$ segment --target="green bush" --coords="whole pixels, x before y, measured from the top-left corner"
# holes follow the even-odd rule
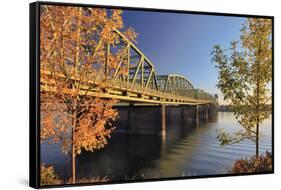
[[[257,158],[254,156],[248,159],[249,158],[244,159],[240,159],[236,160],[231,170],[229,171],[232,173],[245,173],[264,172],[268,172],[272,171],[272,155],[270,152],[266,152],[266,154],[264,155],[262,155]]]

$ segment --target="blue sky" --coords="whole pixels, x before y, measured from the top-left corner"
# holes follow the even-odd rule
[[[157,74],[165,74],[174,73],[182,75],[189,79],[196,88],[201,88],[211,93],[219,93],[215,86],[217,81],[217,71],[211,61],[211,55],[212,47],[216,44],[220,44],[225,48],[229,48],[231,40],[239,40],[241,24],[245,21],[245,18],[220,16],[199,15],[176,13],[150,12],[127,10],[123,11],[123,20],[126,27],[132,26],[136,31],[139,34],[137,40],[138,41],[137,46],[148,58],[155,66]]]

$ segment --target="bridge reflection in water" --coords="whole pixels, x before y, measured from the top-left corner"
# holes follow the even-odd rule
[[[120,116],[116,123],[118,127],[114,131],[108,145],[105,146],[105,148],[95,152],[83,152],[83,154],[77,156],[77,178],[99,176],[106,176],[111,180],[119,180],[142,179],[147,177],[143,170],[155,166],[156,163],[163,158],[163,156],[172,154],[175,145],[179,143],[183,137],[185,138],[191,135],[197,130],[203,127],[209,122],[216,122],[217,118],[216,114],[209,116],[207,120],[202,115],[197,123],[193,120],[182,116],[182,108],[178,106],[168,107],[166,110],[167,121],[166,122],[166,136],[157,135],[159,127],[159,107],[155,106],[142,106],[134,107],[134,128],[129,133],[122,128],[127,123],[127,119],[121,115],[128,115],[128,107],[124,106],[117,107],[120,114]],[[60,152],[60,148],[58,144],[49,145],[49,144],[43,142],[41,156],[44,163],[54,165],[57,173],[64,179],[68,179],[71,175],[70,171],[71,161],[70,157],[64,155]],[[181,176],[183,173],[178,173],[182,168],[170,168],[171,171],[177,170],[176,176]],[[156,177],[161,177],[161,173],[157,174],[152,171],[152,174]],[[184,110],[185,114],[194,114],[188,108],[188,111]],[[183,163],[184,159],[178,161]],[[167,174],[174,175],[168,171]],[[186,154],[190,154],[188,151]]]
[[[228,146],[224,148],[220,148],[219,143],[216,137],[216,130],[222,128],[231,133],[239,130],[239,125],[231,112],[220,112],[212,118],[209,118],[207,123],[202,117],[196,126],[192,121],[186,120],[182,121],[178,111],[172,113],[170,119],[167,119],[167,134],[165,140],[161,136],[153,135],[144,135],[122,134],[115,131],[105,148],[96,152],[85,152],[77,157],[77,177],[82,178],[82,177],[107,176],[110,180],[145,179],[164,177],[174,177],[198,175],[225,174],[236,159],[248,157],[255,154],[255,144],[250,141],[245,141],[238,144]],[[41,149],[41,156],[42,162],[53,165],[60,177],[67,179],[71,176],[71,158],[62,154],[58,144],[50,145],[43,143]],[[260,152],[263,154],[266,150],[271,151],[271,119],[267,119],[262,125],[261,130],[262,134],[260,144]],[[144,125],[154,127],[151,116],[150,108],[148,109],[142,109],[143,113],[138,115],[138,126]]]

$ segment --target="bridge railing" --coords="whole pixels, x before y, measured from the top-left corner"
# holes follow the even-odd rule
[[[141,97],[136,97],[139,98],[143,98],[146,96],[150,96],[157,100],[161,100],[166,99],[166,101],[174,101],[178,102],[183,101],[193,102],[195,100],[207,100],[212,102],[216,102],[213,96],[207,93],[202,90],[194,89],[189,89],[186,93],[185,95],[169,93],[170,92],[164,92],[160,90],[153,89],[148,87],[142,86],[138,83],[134,83],[134,84],[129,81],[122,80],[118,79],[109,79],[107,85],[109,89],[116,89],[120,90],[124,92],[133,93],[141,95]],[[104,82],[104,78],[96,76],[96,80],[94,81],[85,81],[84,86],[90,83],[96,83]],[[52,75],[49,71],[44,71],[40,74],[48,75]],[[63,74],[58,74],[59,77],[64,78],[65,78]],[[73,77],[71,80],[75,80]]]
[[[186,91],[185,95],[180,95],[164,92],[159,90],[153,89],[146,87],[144,87],[138,84],[133,84],[129,82],[122,80],[118,79],[114,79],[113,81],[112,79],[112,87],[117,87],[132,91],[137,93],[149,95],[156,97],[168,99],[176,99],[180,100],[189,99],[193,99],[208,100],[215,101],[214,97],[211,95],[201,90],[195,89],[190,89]]]

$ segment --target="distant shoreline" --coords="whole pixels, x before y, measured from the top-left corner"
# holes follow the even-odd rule
[[[234,112],[233,108],[229,105],[218,105],[218,111],[221,112]],[[269,105],[264,109],[267,110],[269,110],[267,111],[271,110],[270,105]]]

